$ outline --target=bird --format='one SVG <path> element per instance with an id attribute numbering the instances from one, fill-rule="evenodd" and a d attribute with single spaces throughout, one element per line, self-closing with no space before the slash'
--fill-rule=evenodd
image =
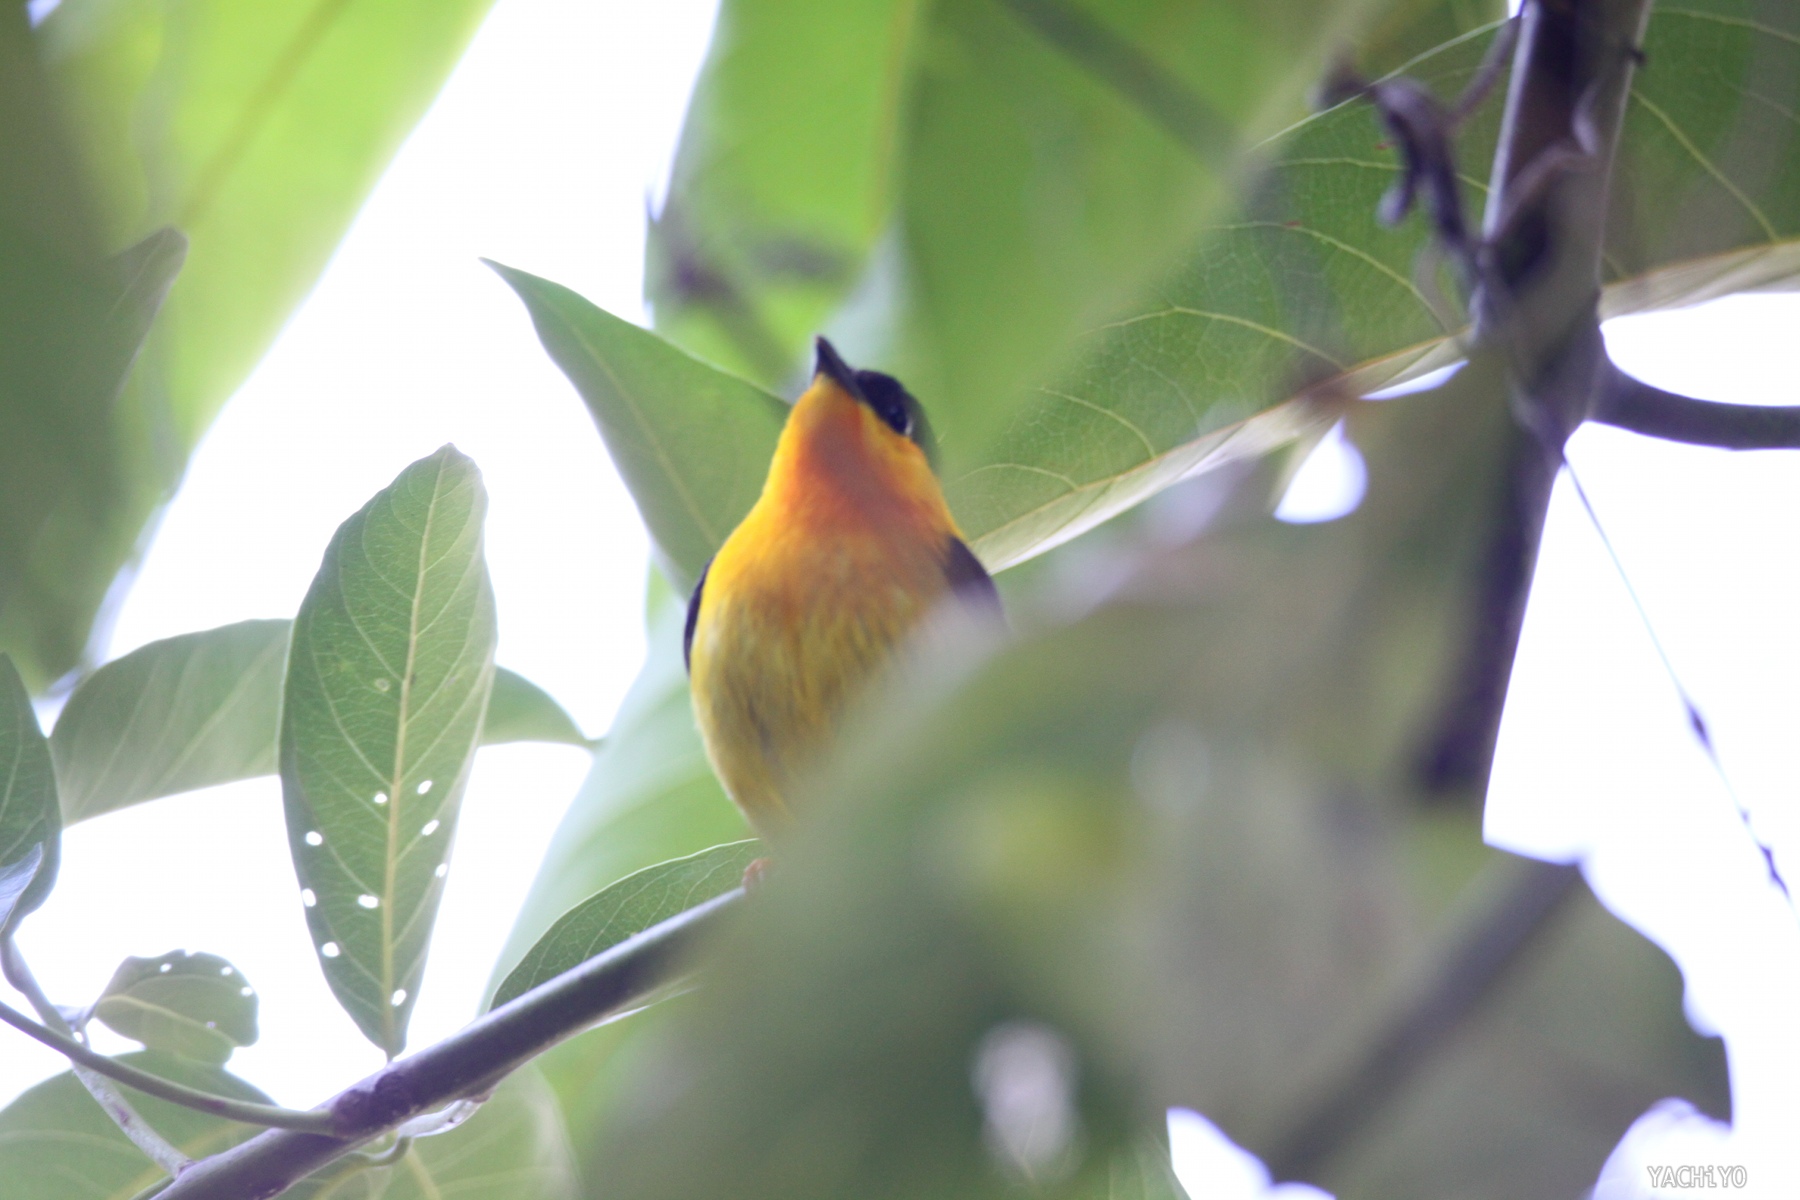
<path id="1" fill-rule="evenodd" d="M 890 374 L 850 368 L 827 339 L 818 337 L 812 382 L 789 411 L 759 498 L 702 571 L 688 604 L 683 645 L 696 720 L 705 749 L 726 792 L 766 844 L 779 842 L 793 824 L 794 782 L 829 749 L 842 719 L 931 612 L 946 601 L 964 605 L 984 619 L 1000 620 L 1000 601 L 992 579 L 957 528 L 934 470 L 930 428 L 918 400 Z M 746 874 L 747 885 L 759 879 L 769 860 L 759 859 Z"/>

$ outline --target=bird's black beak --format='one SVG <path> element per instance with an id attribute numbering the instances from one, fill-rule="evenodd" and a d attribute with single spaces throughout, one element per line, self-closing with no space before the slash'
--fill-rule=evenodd
<path id="1" fill-rule="evenodd" d="M 815 338 L 816 359 L 815 376 L 822 375 L 832 380 L 858 401 L 865 399 L 855 373 L 845 362 L 826 338 L 820 336 Z"/>

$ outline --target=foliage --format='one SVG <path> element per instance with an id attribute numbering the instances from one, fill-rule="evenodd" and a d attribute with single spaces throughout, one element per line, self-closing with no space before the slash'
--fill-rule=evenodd
<path id="1" fill-rule="evenodd" d="M 1541 450 L 1515 417 L 1537 384 L 1502 338 L 1471 338 L 1470 282 L 1446 268 L 1441 224 L 1379 225 L 1383 197 L 1420 164 L 1358 98 L 1309 115 L 1305 97 L 1342 53 L 1452 96 L 1477 77 L 1501 29 L 1496 5 L 1451 0 L 1107 1 L 725 0 L 647 253 L 658 331 L 640 330 L 554 282 L 496 264 L 586 404 L 653 537 L 648 661 L 603 743 L 590 743 L 548 694 L 496 666 L 477 467 L 449 446 L 409 466 L 341 526 L 295 619 L 246 622 L 153 643 L 85 675 L 47 740 L 27 696 L 76 663 L 105 588 L 198 436 L 316 274 L 368 186 L 439 83 L 486 4 L 64 2 L 40 27 L 0 22 L 0 195 L 0 386 L 0 638 L 26 667 L 0 666 L 0 943 L 53 886 L 61 825 L 203 786 L 277 771 L 318 961 L 341 1005 L 391 1058 L 404 1048 L 470 764 L 480 743 L 535 738 L 597 749 L 494 972 L 489 1016 L 512 1055 L 421 1098 L 416 1054 L 329 1106 L 343 1139 L 289 1195 L 539 1197 L 1007 1195 L 1177 1197 L 1161 1126 L 1169 1105 L 1200 1108 L 1282 1175 L 1355 1197 L 1575 1195 L 1638 1113 L 1669 1094 L 1729 1113 L 1722 1049 L 1687 1026 L 1674 965 L 1595 901 L 1574 867 L 1524 862 L 1480 844 L 1480 785 L 1445 787 L 1419 764 L 1467 685 L 1468 648 L 1506 640 L 1493 563 L 1506 550 L 1528 581 Z M 1013 573 L 1016 634 L 953 629 L 907 662 L 809 785 L 809 821 L 745 910 L 675 943 L 685 912 L 724 912 L 756 847 L 710 772 L 695 732 L 678 648 L 683 595 L 759 490 L 810 335 L 822 329 L 923 396 L 943 446 L 945 491 L 975 551 L 996 572 L 1045 554 L 1056 569 Z M 1589 271 L 1551 298 L 1587 320 L 1796 281 L 1800 238 L 1800 30 L 1741 0 L 1656 9 L 1628 93 Z M 255 1035 L 255 996 L 223 959 L 129 959 L 77 1024 L 96 1018 L 148 1048 L 124 1060 L 216 1096 L 263 1099 L 223 1064 Z M 160 1177 L 69 1074 L 0 1111 L 0 1171 L 24 1196 L 133 1196 Z M 1352 516 L 1302 529 L 1269 519 L 1284 458 L 1340 421 L 1369 464 L 1370 491 Z M 699 968 L 700 993 L 573 1039 L 509 1079 L 461 1129 L 375 1119 L 488 1092 L 506 1069 Z M 1500 102 L 1453 128 L 1463 192 L 1508 191 Z M 190 1157 L 239 1146 L 252 1128 L 127 1091 L 148 1122 Z M 1399 402 L 1357 397 L 1466 359 L 1451 383 Z M 599 964 L 634 980 L 605 1007 L 568 1007 Z M 1492 222 L 1494 259 L 1530 276 L 1510 208 Z M 1628 0 L 1594 0 L 1595 22 L 1635 34 Z M 1554 224 L 1533 234 L 1552 260 L 1581 238 Z"/>

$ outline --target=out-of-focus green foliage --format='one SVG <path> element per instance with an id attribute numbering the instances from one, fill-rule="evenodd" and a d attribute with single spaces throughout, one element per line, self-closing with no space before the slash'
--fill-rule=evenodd
<path id="1" fill-rule="evenodd" d="M 284 689 L 279 747 L 285 813 L 294 865 L 308 898 L 307 923 L 332 990 L 369 1039 L 393 1056 L 403 1048 L 447 871 L 459 807 L 484 720 L 494 672 L 495 610 L 483 552 L 486 494 L 473 461 L 447 446 L 411 465 L 338 529 L 295 620 Z"/>
<path id="2" fill-rule="evenodd" d="M 152 642 L 100 667 L 76 687 L 50 738 L 65 821 L 72 823 L 158 797 L 275 773 L 278 717 L 292 621 L 279 619 L 247 621 Z M 481 740 L 484 745 L 520 741 L 544 741 L 589 746 L 569 715 L 545 691 L 516 673 L 497 667 Z"/>
<path id="3" fill-rule="evenodd" d="M 1371 491 L 1355 515 L 1323 527 L 1289 527 L 1252 513 L 1197 541 L 1149 547 L 1103 603 L 1070 623 L 994 653 L 980 670 L 925 671 L 886 695 L 812 792 L 814 821 L 711 963 L 707 988 L 639 1071 L 601 1150 L 613 1197 L 1005 1195 L 1011 1185 L 993 1126 L 1010 1118 L 978 1081 L 996 1030 L 1033 1029 L 1071 1054 L 1066 1182 L 1049 1194 L 1083 1194 L 1131 1135 L 1173 1103 L 1197 1107 L 1276 1165 L 1365 1053 L 1453 963 L 1449 950 L 1521 870 L 1482 846 L 1470 813 L 1423 810 L 1411 771 L 1417 736 L 1440 706 L 1444 666 L 1462 644 L 1471 587 L 1513 429 L 1494 374 L 1478 368 L 1446 391 L 1353 411 L 1352 432 L 1370 460 Z M 1571 1195 L 1588 1185 L 1624 1128 L 1655 1099 L 1679 1093 L 1717 1114 L 1728 1105 L 1722 1053 L 1686 1026 L 1675 968 L 1575 885 L 1478 1006 L 1460 1011 L 1398 1078 L 1353 1097 L 1364 1119 L 1304 1174 L 1342 1197 Z"/>
<path id="4" fill-rule="evenodd" d="M 0 243 L 0 576 L 0 637 L 35 688 L 77 666 L 103 596 L 140 541 L 145 523 L 181 475 L 189 451 L 314 281 L 378 175 L 441 85 L 491 0 L 275 0 L 247 5 L 228 0 L 63 0 L 35 31 L 27 27 L 24 4 L 8 4 L 0 25 L 1 198 Z M 153 330 L 149 323 L 182 262 L 188 262 Z"/>
<path id="5" fill-rule="evenodd" d="M 164 1051 L 200 1062 L 222 1065 L 236 1048 L 254 1043 L 258 1036 L 256 1017 L 258 1001 L 253 989 L 230 962 L 213 954 L 176 951 L 154 958 L 129 957 L 121 964 L 94 1006 L 94 1017 L 115 1031 L 154 1050 Z"/>
<path id="6" fill-rule="evenodd" d="M 23 917 L 40 906 L 53 888 L 59 860 L 61 823 L 54 772 L 48 745 L 11 657 L 0 653 L 0 905 L 0 938 L 8 937 Z"/>

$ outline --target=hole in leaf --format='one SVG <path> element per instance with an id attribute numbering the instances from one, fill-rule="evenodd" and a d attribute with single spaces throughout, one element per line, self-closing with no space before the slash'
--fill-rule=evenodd
<path id="1" fill-rule="evenodd" d="M 316 895 L 312 889 L 308 888 L 304 888 L 301 892 L 301 898 L 304 906 L 310 908 L 315 906 L 317 901 Z"/>
<path id="2" fill-rule="evenodd" d="M 335 941 L 324 943 L 320 948 L 321 954 L 327 958 L 334 958 L 338 957 L 341 951 L 339 946 Z"/>
<path id="3" fill-rule="evenodd" d="M 417 794 L 424 795 L 428 793 L 433 785 L 433 781 L 428 779 L 421 782 L 417 787 Z"/>
<path id="4" fill-rule="evenodd" d="M 421 830 L 421 836 L 429 837 L 435 833 L 440 826 L 440 821 L 434 818 L 426 823 Z"/>
<path id="5" fill-rule="evenodd" d="M 401 1006 L 405 1001 L 407 997 L 407 993 L 405 989 L 398 989 L 391 995 L 391 1002 L 394 1007 Z"/>
<path id="6" fill-rule="evenodd" d="M 388 801 L 388 797 L 386 793 L 378 792 L 373 797 L 373 803 L 377 805 L 385 805 Z"/>
<path id="7" fill-rule="evenodd" d="M 380 903 L 379 897 L 371 894 L 360 894 L 357 899 L 357 903 L 362 907 L 366 909 L 374 909 L 378 907 Z"/>
<path id="8" fill-rule="evenodd" d="M 247 997 L 253 995 L 253 989 L 248 986 L 242 986 L 239 991 L 240 996 Z"/>
<path id="9" fill-rule="evenodd" d="M 436 877 L 441 878 L 447 876 L 448 863 L 440 863 L 434 873 Z"/>
<path id="10" fill-rule="evenodd" d="M 323 836 L 319 831 L 313 830 L 307 832 L 304 836 L 304 841 L 311 846 L 320 846 L 323 842 Z"/>

